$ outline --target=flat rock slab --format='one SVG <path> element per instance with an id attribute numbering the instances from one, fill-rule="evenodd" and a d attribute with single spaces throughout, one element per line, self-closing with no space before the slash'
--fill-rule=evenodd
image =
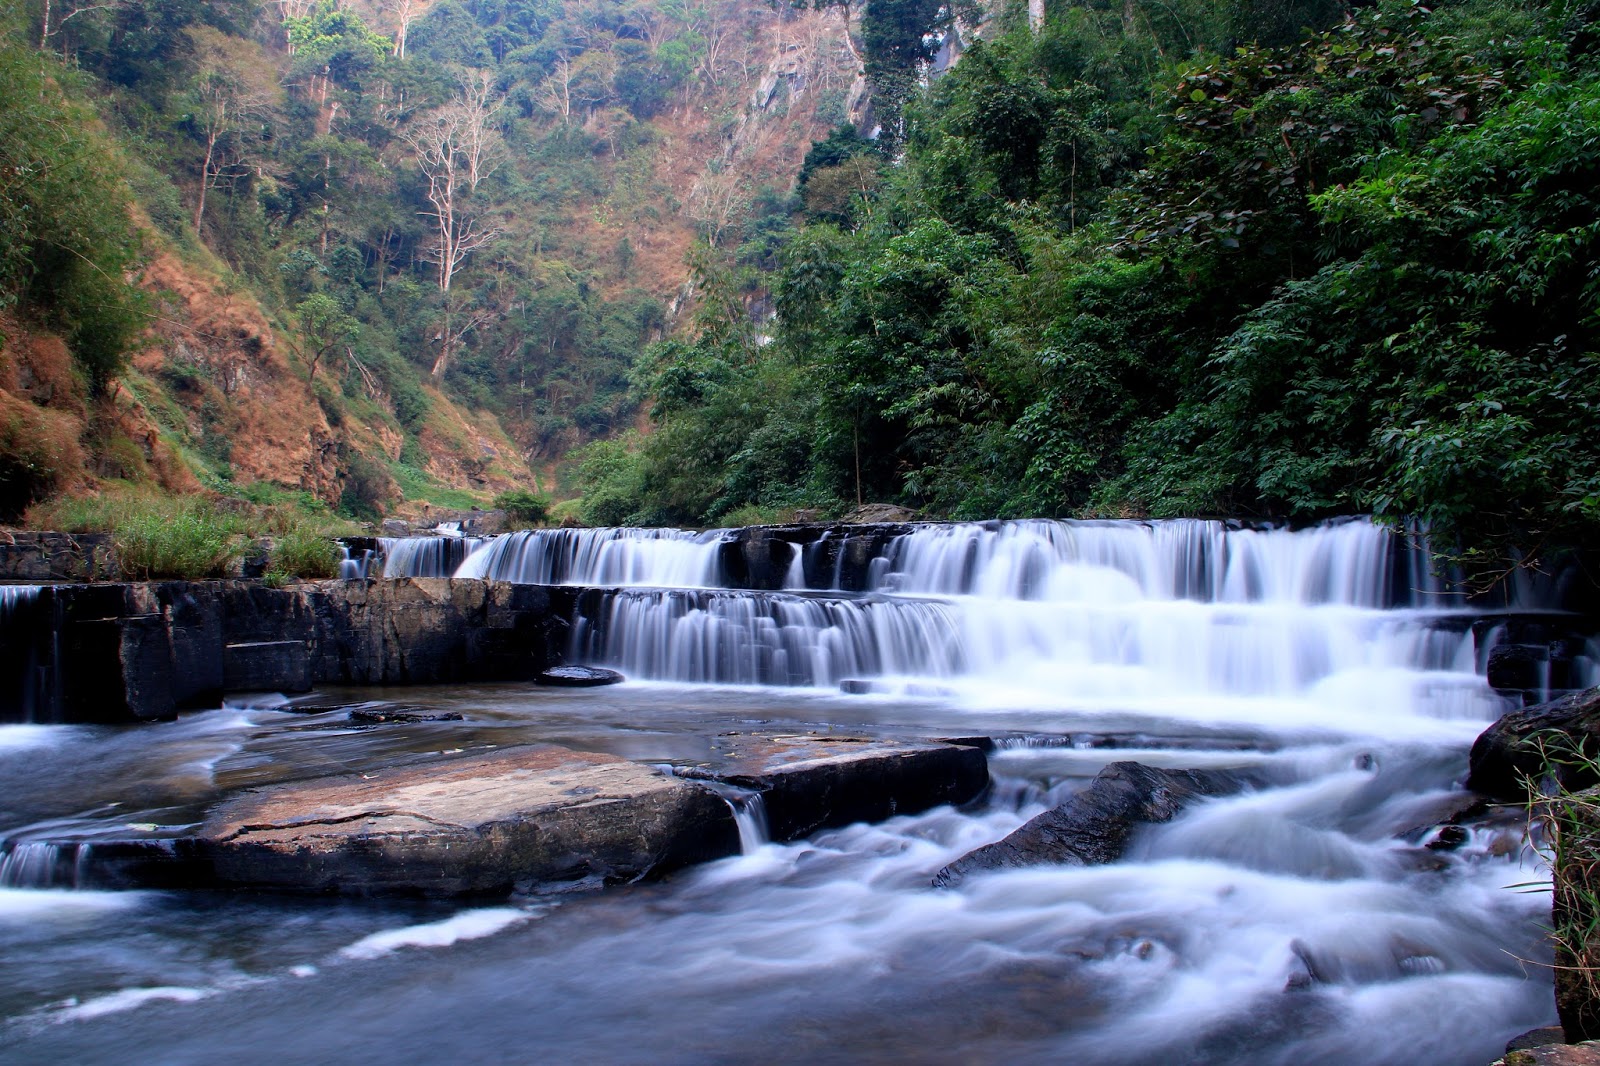
<path id="1" fill-rule="evenodd" d="M 89 851 L 91 880 L 354 894 L 495 895 L 535 884 L 589 878 L 615 884 L 686 864 L 738 853 L 737 832 L 724 800 L 701 787 L 620 758 L 545 745 L 528 746 L 416 763 L 363 776 L 320 779 L 247 792 L 217 807 L 193 836 L 112 846 L 98 843 Z"/>
<path id="2" fill-rule="evenodd" d="M 212 809 L 199 827 L 176 834 L 152 827 L 145 836 L 29 841 L 50 851 L 49 867 L 31 887 L 71 885 L 87 888 L 236 888 L 334 894 L 493 895 L 571 879 L 623 883 L 692 863 L 738 854 L 739 838 L 732 810 L 710 783 L 720 782 L 762 792 L 772 840 L 791 841 L 818 830 L 970 801 L 985 790 L 989 775 L 983 749 L 970 743 L 902 742 L 851 736 L 735 734 L 717 737 L 714 760 L 670 774 L 615 756 L 540 744 L 413 761 L 371 772 L 275 785 L 237 794 Z"/>
<path id="3" fill-rule="evenodd" d="M 989 784 L 987 761 L 980 747 L 959 744 L 902 742 L 826 734 L 779 735 L 737 734 L 718 738 L 719 758 L 711 765 L 679 770 L 683 776 L 700 776 L 759 791 L 763 796 L 771 838 L 777 841 L 793 840 L 818 830 L 922 811 L 943 804 L 962 804 L 977 798 Z"/>
<path id="4" fill-rule="evenodd" d="M 950 887 L 976 872 L 1047 864 L 1083 866 L 1114 862 L 1122 856 L 1134 831 L 1142 825 L 1169 821 L 1188 803 L 1200 797 L 1224 795 L 1241 791 L 1250 781 L 1232 772 L 1178 769 L 1158 769 L 1134 762 L 1117 762 L 1103 769 L 1088 787 L 1060 805 L 1037 816 L 1001 840 L 978 848 L 940 870 L 934 879 L 935 886 Z"/>

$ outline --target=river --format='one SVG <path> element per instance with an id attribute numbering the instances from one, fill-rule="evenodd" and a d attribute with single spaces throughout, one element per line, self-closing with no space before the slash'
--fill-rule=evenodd
<path id="1" fill-rule="evenodd" d="M 1198 523 L 1023 523 L 922 527 L 882 547 L 853 591 L 814 548 L 795 552 L 780 591 L 729 590 L 715 563 L 715 534 L 593 532 L 505 536 L 465 550 L 411 552 L 473 575 L 606 586 L 585 600 L 572 637 L 577 659 L 623 670 L 631 680 L 613 688 L 561 691 L 514 685 L 323 693 L 333 701 L 387 698 L 463 713 L 465 720 L 354 728 L 341 712 L 293 713 L 268 696 L 142 728 L 0 726 L 0 831 L 12 839 L 192 822 L 215 796 L 240 786 L 379 766 L 396 755 L 544 740 L 662 765 L 696 763 L 719 732 L 826 730 L 896 737 L 992 735 L 991 792 L 971 809 L 943 808 L 776 845 L 751 839 L 744 855 L 638 885 L 469 904 L 179 893 L 0 888 L 0 1059 L 34 1062 L 703 1062 L 1488 1063 L 1513 1034 L 1553 1020 L 1540 859 L 1522 844 L 1517 811 L 1481 825 L 1455 850 L 1428 850 L 1428 829 L 1460 805 L 1468 745 L 1509 703 L 1487 687 L 1465 607 L 1441 593 L 1400 537 L 1359 520 L 1292 532 Z M 1137 837 L 1129 857 L 1109 867 L 1012 869 L 933 889 L 933 873 L 1069 795 L 1108 762 L 1130 759 L 1162 766 L 1247 770 L 1267 786 L 1201 804 Z"/>

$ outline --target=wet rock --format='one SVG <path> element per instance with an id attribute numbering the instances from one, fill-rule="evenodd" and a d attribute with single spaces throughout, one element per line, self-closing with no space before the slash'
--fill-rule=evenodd
<path id="1" fill-rule="evenodd" d="M 720 757 L 714 765 L 680 769 L 680 775 L 704 777 L 759 791 L 763 797 L 772 840 L 790 841 L 826 828 L 914 813 L 944 804 L 962 804 L 979 796 L 988 784 L 987 762 L 981 748 L 951 744 L 890 742 L 861 736 L 808 735 L 737 735 L 719 739 Z"/>
<path id="2" fill-rule="evenodd" d="M 174 718 L 177 709 L 173 694 L 172 646 L 164 620 L 157 614 L 141 614 L 117 618 L 83 620 L 69 626 L 61 656 L 67 664 L 89 668 L 84 673 L 74 673 L 64 681 L 68 706 L 78 709 L 68 720 L 79 722 L 123 722 Z"/>
<path id="3" fill-rule="evenodd" d="M 1089 786 L 1059 806 L 1038 816 L 1000 841 L 974 850 L 938 872 L 933 881 L 938 887 L 951 887 L 973 873 L 1043 864 L 1094 865 L 1114 862 L 1121 857 L 1134 831 L 1141 825 L 1170 821 L 1188 802 L 1201 797 L 1226 795 L 1240 791 L 1250 782 L 1240 775 L 1222 771 L 1159 769 L 1132 762 L 1117 762 L 1103 769 Z"/>
<path id="4" fill-rule="evenodd" d="M 463 721 L 463 715 L 456 712 L 434 712 L 417 709 L 378 706 L 356 708 L 349 711 L 348 717 L 353 724 L 366 725 L 452 721 Z"/>
<path id="5" fill-rule="evenodd" d="M 595 687 L 619 683 L 625 680 L 624 675 L 617 671 L 604 668 L 574 665 L 551 667 L 538 674 L 536 680 L 539 684 L 560 687 Z"/>
<path id="6" fill-rule="evenodd" d="M 1470 751 L 1467 787 L 1483 795 L 1509 802 L 1523 802 L 1527 797 L 1526 781 L 1537 780 L 1551 771 L 1567 790 L 1583 789 L 1600 783 L 1591 760 L 1600 754 L 1600 688 L 1593 688 L 1504 715 L 1478 737 Z"/>
<path id="7" fill-rule="evenodd" d="M 341 894 L 497 895 L 547 882 L 594 878 L 610 883 L 631 881 L 688 863 L 738 853 L 737 833 L 725 802 L 704 788 L 614 756 L 573 751 L 551 745 L 529 745 L 484 754 L 452 756 L 366 774 L 282 785 L 244 794 L 216 808 L 195 835 L 166 841 L 97 843 L 89 857 L 90 883 L 208 886 Z"/>
<path id="8" fill-rule="evenodd" d="M 1575 1044 L 1556 1043 L 1539 1045 L 1508 1051 L 1506 1055 L 1491 1066 L 1600 1066 L 1600 1042 L 1586 1042 Z"/>

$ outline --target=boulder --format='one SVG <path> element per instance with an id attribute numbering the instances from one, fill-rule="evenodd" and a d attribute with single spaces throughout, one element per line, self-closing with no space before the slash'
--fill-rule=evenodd
<path id="1" fill-rule="evenodd" d="M 1566 790 L 1577 790 L 1600 784 L 1600 777 L 1591 761 L 1600 754 L 1600 687 L 1564 696 L 1543 704 L 1505 714 L 1476 739 L 1470 753 L 1467 787 L 1491 798 L 1517 803 L 1527 800 L 1526 781 L 1540 779 L 1551 771 Z"/>
<path id="2" fill-rule="evenodd" d="M 1045 864 L 1095 865 L 1115 862 L 1122 856 L 1135 829 L 1142 825 L 1167 822 L 1195 798 L 1225 795 L 1240 791 L 1251 782 L 1239 774 L 1220 771 L 1151 768 L 1135 762 L 1116 762 L 1104 768 L 1087 788 L 1071 797 L 1068 801 L 1038 816 L 1003 839 L 974 850 L 939 871 L 933 884 L 948 888 L 977 872 Z"/>
<path id="3" fill-rule="evenodd" d="M 982 748 L 969 745 L 886 741 L 856 736 L 735 734 L 718 738 L 718 758 L 707 765 L 679 769 L 681 776 L 702 777 L 757 791 L 762 795 L 771 839 L 786 842 L 823 829 L 922 811 L 943 804 L 962 804 L 978 797 L 988 785 L 988 767 Z"/>
<path id="4" fill-rule="evenodd" d="M 617 671 L 603 668 L 575 665 L 553 667 L 540 672 L 535 679 L 541 685 L 561 687 L 595 687 L 619 683 L 625 680 L 624 675 Z"/>
<path id="5" fill-rule="evenodd" d="M 194 835 L 166 840 L 97 841 L 78 861 L 86 885 L 220 887 L 356 895 L 405 894 L 441 897 L 502 894 L 547 883 L 585 879 L 615 883 L 635 880 L 679 866 L 738 853 L 737 831 L 726 803 L 707 789 L 614 756 L 574 751 L 552 745 L 527 745 L 481 754 L 451 755 L 363 774 L 292 783 L 242 794 L 216 807 Z"/>

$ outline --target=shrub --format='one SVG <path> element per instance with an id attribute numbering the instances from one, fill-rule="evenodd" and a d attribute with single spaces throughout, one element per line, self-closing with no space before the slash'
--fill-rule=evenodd
<path id="1" fill-rule="evenodd" d="M 309 525 L 300 525 L 274 538 L 269 556 L 267 576 L 269 583 L 279 583 L 283 580 L 296 577 L 316 579 L 338 577 L 341 554 L 331 539 Z"/>
<path id="2" fill-rule="evenodd" d="M 551 501 L 548 496 L 523 490 L 512 490 L 496 496 L 493 502 L 496 508 L 504 510 L 512 523 L 525 526 L 537 525 L 546 522 L 549 516 Z"/>

